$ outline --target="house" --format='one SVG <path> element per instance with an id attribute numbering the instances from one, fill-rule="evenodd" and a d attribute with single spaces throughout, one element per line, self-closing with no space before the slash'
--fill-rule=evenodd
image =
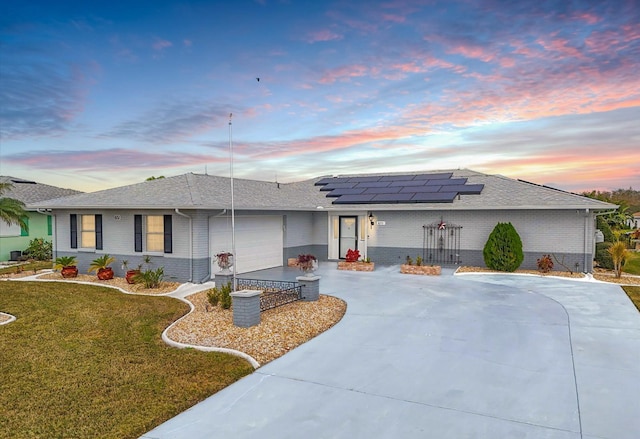
<path id="1" fill-rule="evenodd" d="M 592 270 L 596 213 L 616 209 L 615 205 L 555 189 L 497 175 L 489 175 L 464 169 L 459 170 L 396 174 L 374 174 L 318 178 L 286 184 L 234 178 L 234 216 L 231 211 L 231 186 L 229 178 L 191 173 L 122 187 L 31 204 L 31 208 L 47 209 L 54 218 L 54 254 L 77 256 L 80 270 L 85 270 L 97 254 L 107 253 L 132 265 L 142 264 L 144 254 L 150 256 L 154 267 L 162 266 L 168 276 L 177 280 L 199 283 L 209 280 L 216 273 L 215 254 L 232 249 L 232 229 L 235 229 L 235 265 L 238 273 L 285 265 L 288 258 L 310 252 L 322 260 L 340 260 L 351 247 L 378 264 L 401 264 L 407 256 L 422 256 L 426 264 L 484 266 L 482 250 L 490 233 L 498 222 L 511 222 L 522 237 L 525 255 L 523 268 L 535 268 L 537 259 L 544 254 L 553 254 L 569 268 L 587 272 Z"/>
<path id="2" fill-rule="evenodd" d="M 635 229 L 640 229 L 640 212 L 636 212 L 632 214 L 632 218 L 627 223 L 630 228 Z"/>
<path id="3" fill-rule="evenodd" d="M 26 222 L 28 226 L 28 231 L 15 224 L 9 225 L 4 221 L 0 221 L 0 261 L 6 261 L 10 260 L 20 252 L 28 247 L 30 240 L 37 238 L 43 238 L 51 242 L 52 236 L 52 220 L 50 214 L 38 212 L 36 208 L 27 208 L 27 215 Z M 11 187 L 3 193 L 2 197 L 12 198 L 27 204 L 40 202 L 51 199 L 82 193 L 75 190 L 61 188 L 9 176 L 0 176 L 0 183 L 10 183 Z"/>

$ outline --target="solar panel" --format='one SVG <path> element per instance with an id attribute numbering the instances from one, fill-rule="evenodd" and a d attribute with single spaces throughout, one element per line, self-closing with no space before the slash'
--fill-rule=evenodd
<path id="1" fill-rule="evenodd" d="M 458 194 L 457 192 L 439 192 L 435 193 L 419 193 L 413 194 L 412 202 L 433 203 L 442 203 L 447 202 L 451 203 L 455 198 Z"/>
<path id="2" fill-rule="evenodd" d="M 366 189 L 367 188 L 342 188 L 340 189 L 335 189 L 330 192 L 325 196 L 330 197 L 338 197 L 344 195 L 355 195 L 363 193 Z"/>
<path id="3" fill-rule="evenodd" d="M 380 204 L 403 203 L 452 203 L 459 194 L 472 195 L 481 194 L 484 184 L 467 184 L 467 178 L 452 178 L 453 173 L 438 173 L 436 174 L 413 174 L 385 176 L 339 177 L 323 178 L 314 184 L 320 187 L 320 191 L 327 192 L 326 196 L 334 198 L 332 204 Z"/>
<path id="4" fill-rule="evenodd" d="M 345 195 L 341 196 L 334 201 L 333 200 L 333 204 L 369 204 L 375 195 L 373 194 L 362 194 L 360 195 Z"/>

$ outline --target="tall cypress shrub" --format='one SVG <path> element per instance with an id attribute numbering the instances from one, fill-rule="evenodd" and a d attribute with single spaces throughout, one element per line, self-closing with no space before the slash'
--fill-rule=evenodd
<path id="1" fill-rule="evenodd" d="M 483 250 L 483 254 L 485 263 L 488 268 L 499 271 L 513 272 L 520 266 L 524 258 L 521 238 L 511 223 L 499 223 L 495 226 L 486 243 Z"/>

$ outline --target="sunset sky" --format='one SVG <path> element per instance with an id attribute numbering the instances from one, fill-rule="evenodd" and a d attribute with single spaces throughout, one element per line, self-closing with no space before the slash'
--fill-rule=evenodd
<path id="1" fill-rule="evenodd" d="M 190 172 L 229 176 L 229 113 L 233 113 L 234 176 L 284 182 L 345 173 L 421 171 L 462 168 L 509 176 L 576 192 L 591 189 L 640 188 L 640 0 L 582 1 L 431 0 L 347 1 L 295 0 L 179 1 L 1 1 L 0 10 L 0 173 L 87 192 L 139 182 L 151 176 L 171 176 Z"/>

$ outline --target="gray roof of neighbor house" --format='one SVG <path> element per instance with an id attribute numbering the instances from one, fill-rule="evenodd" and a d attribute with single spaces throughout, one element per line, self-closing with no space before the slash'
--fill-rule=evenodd
<path id="1" fill-rule="evenodd" d="M 251 210 L 413 210 L 467 210 L 522 209 L 529 210 L 552 209 L 584 209 L 601 210 L 616 209 L 616 205 L 595 200 L 579 195 L 498 175 L 490 175 L 463 169 L 446 171 L 432 171 L 417 173 L 402 173 L 402 175 L 451 173 L 451 178 L 465 178 L 468 185 L 484 185 L 480 194 L 459 195 L 450 203 L 437 202 L 380 204 L 333 204 L 334 198 L 326 197 L 327 192 L 314 184 L 327 176 L 291 183 L 280 183 L 234 178 L 234 209 Z M 190 173 L 91 193 L 80 194 L 64 198 L 34 203 L 32 207 L 56 209 L 229 209 L 231 205 L 230 178 Z M 396 174 L 359 174 L 356 176 L 377 176 L 400 175 Z"/>
<path id="2" fill-rule="evenodd" d="M 3 193 L 2 197 L 12 198 L 20 201 L 28 205 L 31 204 L 53 199 L 83 193 L 76 190 L 62 188 L 48 185 L 29 180 L 22 179 L 9 176 L 0 176 L 0 183 L 8 183 L 13 185 Z"/>

